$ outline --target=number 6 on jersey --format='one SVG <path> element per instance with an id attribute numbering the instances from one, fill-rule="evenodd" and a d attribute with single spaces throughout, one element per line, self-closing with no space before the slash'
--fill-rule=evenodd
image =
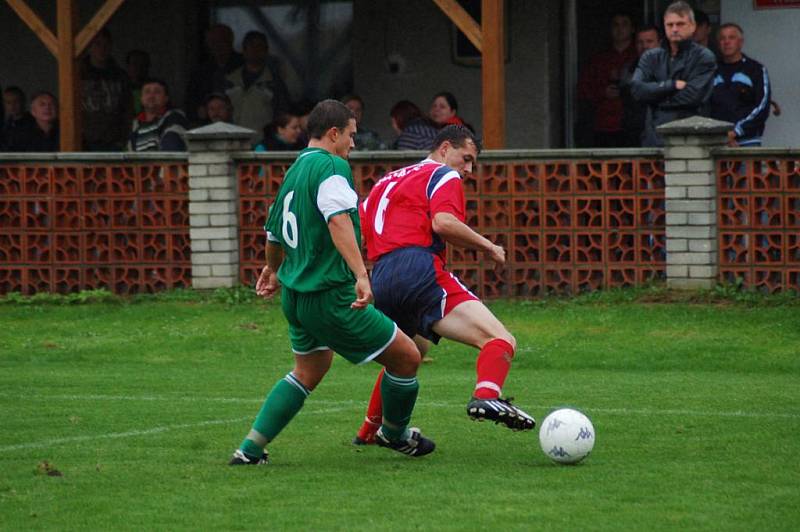
<path id="1" fill-rule="evenodd" d="M 296 215 L 290 211 L 290 205 L 295 193 L 296 192 L 292 191 L 285 196 L 283 203 L 282 220 L 282 235 L 286 244 L 293 249 L 298 247 L 298 228 Z"/>

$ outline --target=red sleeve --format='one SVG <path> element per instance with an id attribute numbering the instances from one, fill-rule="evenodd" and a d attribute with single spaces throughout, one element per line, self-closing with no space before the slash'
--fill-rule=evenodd
<path id="1" fill-rule="evenodd" d="M 431 217 L 440 212 L 445 212 L 453 214 L 459 221 L 465 222 L 465 200 L 462 179 L 451 179 L 435 191 L 429 202 Z"/>

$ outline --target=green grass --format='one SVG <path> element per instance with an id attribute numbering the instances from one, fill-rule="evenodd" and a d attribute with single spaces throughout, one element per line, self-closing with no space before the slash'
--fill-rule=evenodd
<path id="1" fill-rule="evenodd" d="M 512 433 L 495 425 L 471 423 L 463 411 L 474 380 L 474 350 L 445 341 L 431 352 L 435 360 L 421 369 L 421 393 L 413 421 L 437 442 L 437 452 L 418 461 L 378 448 L 357 449 L 348 443 L 359 425 L 377 366 L 353 367 L 340 358 L 300 415 L 270 447 L 272 464 L 262 468 L 228 468 L 224 463 L 247 430 L 267 390 L 292 367 L 285 327 L 278 305 L 257 303 L 235 293 L 204 298 L 187 295 L 122 302 L 114 299 L 81 305 L 0 304 L 0 529 L 249 530 L 676 530 L 790 530 L 798 528 L 800 487 L 800 307 L 786 303 L 651 304 L 620 295 L 593 296 L 574 301 L 500 302 L 491 307 L 516 335 L 520 348 L 505 390 L 539 419 L 558 404 L 579 407 L 591 417 L 597 432 L 596 449 L 584 463 L 571 467 L 553 465 L 540 451 L 536 433 Z"/>

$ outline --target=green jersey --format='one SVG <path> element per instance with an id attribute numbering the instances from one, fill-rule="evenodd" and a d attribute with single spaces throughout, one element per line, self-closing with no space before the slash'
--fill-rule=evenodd
<path id="1" fill-rule="evenodd" d="M 345 212 L 349 213 L 355 230 L 355 242 L 360 243 L 360 224 L 357 210 L 358 198 L 354 188 L 351 169 L 345 160 L 321 148 L 305 148 L 288 170 L 269 213 L 265 228 L 269 242 L 279 242 L 284 251 L 284 260 L 278 271 L 278 278 L 282 285 L 298 292 L 313 292 L 355 282 L 355 278 L 343 258 L 334 245 L 328 227 L 328 221 L 333 216 Z"/>

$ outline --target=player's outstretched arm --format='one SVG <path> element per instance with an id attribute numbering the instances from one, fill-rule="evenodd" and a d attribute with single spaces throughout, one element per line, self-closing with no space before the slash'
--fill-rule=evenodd
<path id="1" fill-rule="evenodd" d="M 345 212 L 332 216 L 327 223 L 334 245 L 341 255 L 356 278 L 355 290 L 357 299 L 351 304 L 351 308 L 360 309 L 366 308 L 372 298 L 372 294 L 367 271 L 362 258 L 360 249 L 356 241 L 354 228 L 349 214 Z"/>
<path id="2" fill-rule="evenodd" d="M 435 232 L 448 243 L 461 247 L 482 251 L 488 255 L 496 264 L 501 265 L 505 264 L 505 252 L 502 247 L 496 245 L 486 238 L 472 230 L 470 227 L 459 220 L 453 214 L 446 212 L 440 212 L 435 214 L 432 223 L 433 232 Z"/>
<path id="3" fill-rule="evenodd" d="M 256 291 L 258 295 L 268 299 L 274 296 L 278 289 L 280 284 L 277 278 L 277 271 L 283 260 L 283 251 L 280 245 L 273 242 L 269 242 L 266 249 L 267 263 L 262 270 L 256 285 Z"/>

